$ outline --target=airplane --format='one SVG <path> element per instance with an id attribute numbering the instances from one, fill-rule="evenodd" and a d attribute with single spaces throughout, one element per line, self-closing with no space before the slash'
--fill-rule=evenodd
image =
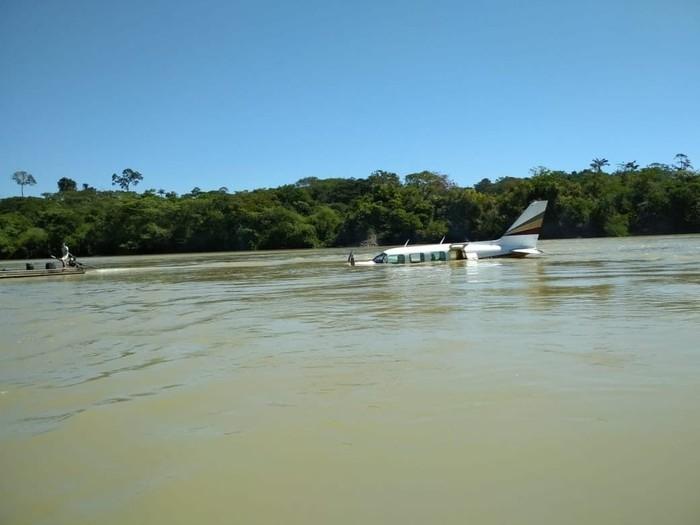
<path id="1" fill-rule="evenodd" d="M 352 252 L 348 257 L 348 263 L 352 266 L 372 266 L 384 264 L 410 264 L 437 261 L 460 260 L 477 260 L 481 258 L 502 257 L 525 257 L 531 255 L 538 255 L 543 253 L 535 247 L 540 233 L 547 204 L 546 199 L 532 202 L 504 234 L 500 239 L 495 240 L 472 242 L 444 243 L 444 239 L 438 244 L 416 245 L 408 245 L 408 240 L 404 246 L 387 249 L 370 260 L 362 261 L 356 261 Z"/>

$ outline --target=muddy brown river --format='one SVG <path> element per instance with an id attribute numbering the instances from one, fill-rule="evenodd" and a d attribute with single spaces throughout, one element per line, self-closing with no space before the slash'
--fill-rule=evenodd
<path id="1" fill-rule="evenodd" d="M 380 524 L 700 524 L 700 235 L 540 242 L 545 257 L 366 268 L 346 266 L 344 249 L 83 259 L 94 268 L 81 276 L 0 281 L 0 522 L 4 524 L 189 524 L 193 523 Z M 362 249 L 357 258 L 370 257 L 381 250 Z M 22 267 L 24 261 L 0 263 L 0 267 Z"/>

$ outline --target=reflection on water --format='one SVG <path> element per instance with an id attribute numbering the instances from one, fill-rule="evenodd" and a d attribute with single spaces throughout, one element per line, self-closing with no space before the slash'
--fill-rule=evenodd
<path id="1" fill-rule="evenodd" d="M 0 523 L 92 523 L 221 521 L 307 523 L 407 522 L 478 523 L 696 523 L 700 518 L 695 489 L 700 481 L 697 448 L 700 437 L 700 357 L 696 343 L 700 318 L 700 236 L 542 242 L 546 256 L 539 259 L 462 261 L 431 265 L 370 268 L 346 267 L 344 250 L 329 250 L 101 258 L 85 261 L 98 268 L 78 278 L 0 282 L 0 465 Z"/>

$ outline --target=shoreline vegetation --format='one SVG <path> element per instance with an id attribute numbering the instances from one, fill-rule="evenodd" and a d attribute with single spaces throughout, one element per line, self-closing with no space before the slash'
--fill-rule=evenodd
<path id="1" fill-rule="evenodd" d="M 503 177 L 493 182 L 485 178 L 472 187 L 459 187 L 445 175 L 429 171 L 407 174 L 402 180 L 397 174 L 379 170 L 364 178 L 307 178 L 279 187 L 229 193 L 226 188 L 208 192 L 197 188 L 184 195 L 152 189 L 139 193 L 128 190 L 144 177 L 130 169 L 112 177 L 113 184 L 121 187 L 122 191 L 99 191 L 86 184 L 79 191 L 75 182 L 65 177 L 58 181 L 59 191 L 38 197 L 15 197 L 0 199 L 0 259 L 40 258 L 58 252 L 64 240 L 78 256 L 155 254 L 192 252 L 358 246 L 372 242 L 385 245 L 439 241 L 444 235 L 449 242 L 497 238 L 531 200 L 546 199 L 549 203 L 542 234 L 542 239 L 611 236 L 700 233 L 700 172 L 694 170 L 686 156 L 679 153 L 676 165 L 654 164 L 641 168 L 634 162 L 622 163 L 616 171 L 606 172 L 607 159 L 594 159 L 589 169 L 571 172 L 555 171 L 543 167 L 533 168 L 527 178 Z M 35 181 L 30 174 L 17 171 L 23 175 L 14 179 L 23 187 Z"/>

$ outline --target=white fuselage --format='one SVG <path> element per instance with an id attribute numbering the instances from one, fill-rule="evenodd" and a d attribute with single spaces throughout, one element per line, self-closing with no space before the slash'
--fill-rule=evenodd
<path id="1" fill-rule="evenodd" d="M 523 257 L 542 253 L 536 247 L 546 207 L 548 201 L 533 201 L 504 234 L 500 239 L 487 241 L 431 244 L 421 245 L 408 245 L 387 249 L 369 261 L 356 261 L 351 253 L 347 261 L 352 265 L 367 266 L 381 264 L 409 264 L 465 259 L 472 260 L 493 257 Z"/>
<path id="2" fill-rule="evenodd" d="M 477 259 L 513 255 L 509 249 L 503 246 L 496 241 L 486 241 L 482 242 L 450 243 L 423 245 L 409 245 L 387 249 L 371 260 L 354 262 L 354 264 L 360 266 L 366 266 L 378 264 L 410 264 L 465 259 Z"/>

